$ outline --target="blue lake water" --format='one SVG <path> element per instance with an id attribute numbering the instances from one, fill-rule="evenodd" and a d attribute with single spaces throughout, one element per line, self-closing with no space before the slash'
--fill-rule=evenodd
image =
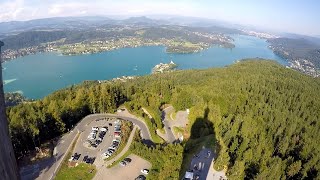
<path id="1" fill-rule="evenodd" d="M 273 53 L 268 47 L 268 43 L 264 40 L 250 36 L 237 35 L 232 37 L 234 38 L 236 47 L 232 49 L 228 49 L 217 47 L 212 47 L 199 53 L 189 54 L 169 54 L 165 53 L 165 47 L 159 46 L 131 48 L 125 48 L 112 51 L 89 55 L 67 56 L 62 56 L 56 53 L 44 53 L 23 57 L 7 62 L 3 63 L 4 71 L 3 69 L 4 88 L 5 92 L 22 92 L 27 98 L 39 99 L 57 90 L 73 84 L 79 83 L 85 80 L 104 80 L 126 75 L 143 75 L 150 74 L 152 68 L 161 62 L 169 62 L 172 60 L 179 65 L 178 69 L 200 69 L 212 67 L 220 67 L 234 63 L 237 60 L 245 58 L 253 58 L 257 57 L 264 58 L 273 59 L 286 66 L 286 61 Z"/>

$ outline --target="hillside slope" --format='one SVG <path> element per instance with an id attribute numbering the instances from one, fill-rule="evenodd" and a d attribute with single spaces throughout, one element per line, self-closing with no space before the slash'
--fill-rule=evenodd
<path id="1" fill-rule="evenodd" d="M 133 111 L 140 113 L 142 107 L 147 107 L 155 117 L 155 121 L 150 128 L 151 132 L 162 127 L 160 109 L 161 105 L 170 103 L 178 110 L 190 108 L 188 133 L 191 139 L 195 139 L 214 134 L 220 146 L 218 156 L 215 163 L 217 169 L 227 168 L 227 174 L 230 179 L 247 179 L 251 178 L 268 179 L 278 179 L 283 178 L 290 179 L 313 178 L 320 176 L 320 129 L 320 80 L 283 67 L 273 61 L 245 60 L 227 67 L 202 70 L 189 70 L 146 76 L 126 82 L 104 83 L 88 82 L 58 91 L 42 100 L 9 108 L 7 112 L 10 120 L 10 128 L 17 156 L 22 155 L 25 150 L 34 148 L 32 144 L 25 144 L 24 142 L 33 141 L 35 145 L 63 133 L 84 116 L 90 113 L 99 112 L 114 112 L 119 105 L 124 104 Z M 180 168 L 166 169 L 164 165 L 164 169 L 159 169 L 155 175 L 161 175 L 161 171 L 166 171 L 167 177 L 158 178 L 165 179 Z M 180 167 L 181 163 L 175 166 Z"/>

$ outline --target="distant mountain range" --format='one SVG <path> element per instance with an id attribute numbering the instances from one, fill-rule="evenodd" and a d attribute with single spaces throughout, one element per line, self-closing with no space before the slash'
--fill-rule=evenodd
<path id="1" fill-rule="evenodd" d="M 40 19 L 25 21 L 18 21 L 4 22 L 0 23 L 0 38 L 6 35 L 10 35 L 17 34 L 24 31 L 37 30 L 45 30 L 78 29 L 82 29 L 95 28 L 108 25 L 135 25 L 146 26 L 169 25 L 179 25 L 201 27 L 206 27 L 217 26 L 227 28 L 233 28 L 237 29 L 242 27 L 241 26 L 228 23 L 221 21 L 214 20 L 201 18 L 188 17 L 176 16 L 163 16 L 161 19 L 160 16 L 152 16 L 151 18 L 144 16 L 136 17 L 132 17 L 124 19 L 112 19 L 108 17 L 96 16 L 89 16 L 85 17 L 60 17 Z"/>
<path id="2" fill-rule="evenodd" d="M 102 26 L 115 25 L 132 25 L 147 26 L 170 25 L 176 25 L 198 27 L 210 27 L 214 26 L 219 27 L 239 30 L 240 29 L 259 31 L 254 29 L 254 28 L 241 25 L 213 19 L 209 19 L 196 17 L 192 17 L 169 15 L 151 15 L 147 16 L 131 17 L 112 16 L 112 18 L 103 16 L 95 16 L 73 17 L 59 17 L 39 19 L 32 20 L 26 21 L 18 21 L 4 22 L 0 23 L 0 40 L 5 36 L 10 35 L 17 34 L 24 31 L 35 30 L 61 30 L 70 29 L 68 30 L 76 29 L 78 30 L 92 28 L 97 28 Z M 295 39 L 306 39 L 315 43 L 320 44 L 320 35 L 314 37 L 303 35 L 288 33 L 276 33 L 284 37 Z"/>

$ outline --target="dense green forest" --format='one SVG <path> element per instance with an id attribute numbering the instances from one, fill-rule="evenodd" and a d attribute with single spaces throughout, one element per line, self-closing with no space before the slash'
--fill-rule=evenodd
<path id="1" fill-rule="evenodd" d="M 191 139 L 196 139 L 211 135 L 215 135 L 217 141 L 219 153 L 214 166 L 219 170 L 226 168 L 229 179 L 249 179 L 253 178 L 266 179 L 311 179 L 320 176 L 320 126 L 319 120 L 320 116 L 320 79 L 309 77 L 290 69 L 285 68 L 273 61 L 251 60 L 245 60 L 227 67 L 202 70 L 188 70 L 145 76 L 126 82 L 105 83 L 87 82 L 58 91 L 41 100 L 8 108 L 7 112 L 10 122 L 10 130 L 16 154 L 19 157 L 35 146 L 61 134 L 69 129 L 85 116 L 91 113 L 100 112 L 114 112 L 119 105 L 124 104 L 132 110 L 138 112 L 143 107 L 150 109 L 154 118 L 153 129 L 162 128 L 160 107 L 164 104 L 172 104 L 178 111 L 190 107 L 189 124 L 188 130 Z M 158 151 L 174 152 L 179 156 L 188 149 L 179 146 L 163 148 L 141 148 L 141 150 L 160 155 L 158 161 L 165 162 L 172 157 Z M 159 173 L 170 172 L 175 178 L 179 172 L 179 168 L 168 170 L 172 165 L 170 161 L 168 166 L 159 167 Z M 177 159 L 175 163 L 181 163 L 181 159 Z"/>

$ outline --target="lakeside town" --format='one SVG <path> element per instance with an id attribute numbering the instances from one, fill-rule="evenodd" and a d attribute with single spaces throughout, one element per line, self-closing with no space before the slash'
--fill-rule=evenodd
<path id="1" fill-rule="evenodd" d="M 232 43 L 233 39 L 231 37 L 220 34 L 214 34 L 195 32 L 190 32 L 189 36 L 195 36 L 200 39 L 206 39 L 204 40 L 193 40 L 192 42 L 186 38 L 144 38 L 140 34 L 136 36 L 119 38 L 113 37 L 106 39 L 92 40 L 88 40 L 80 42 L 69 44 L 64 43 L 65 38 L 58 41 L 43 43 L 41 45 L 18 49 L 6 49 L 2 55 L 3 61 L 8 61 L 16 58 L 43 52 L 57 52 L 63 55 L 72 55 L 91 54 L 114 50 L 122 48 L 132 48 L 144 46 L 166 46 L 166 53 L 196 53 L 201 51 L 207 49 L 213 45 L 217 45 L 223 48 L 232 48 L 236 47 Z"/>
<path id="2" fill-rule="evenodd" d="M 317 68 L 316 65 L 309 60 L 304 58 L 299 57 L 295 57 L 292 53 L 281 46 L 270 45 L 269 47 L 274 53 L 287 60 L 289 64 L 290 65 L 286 67 L 289 68 L 290 68 L 298 71 L 311 76 L 314 77 L 320 77 L 320 69 Z"/>

